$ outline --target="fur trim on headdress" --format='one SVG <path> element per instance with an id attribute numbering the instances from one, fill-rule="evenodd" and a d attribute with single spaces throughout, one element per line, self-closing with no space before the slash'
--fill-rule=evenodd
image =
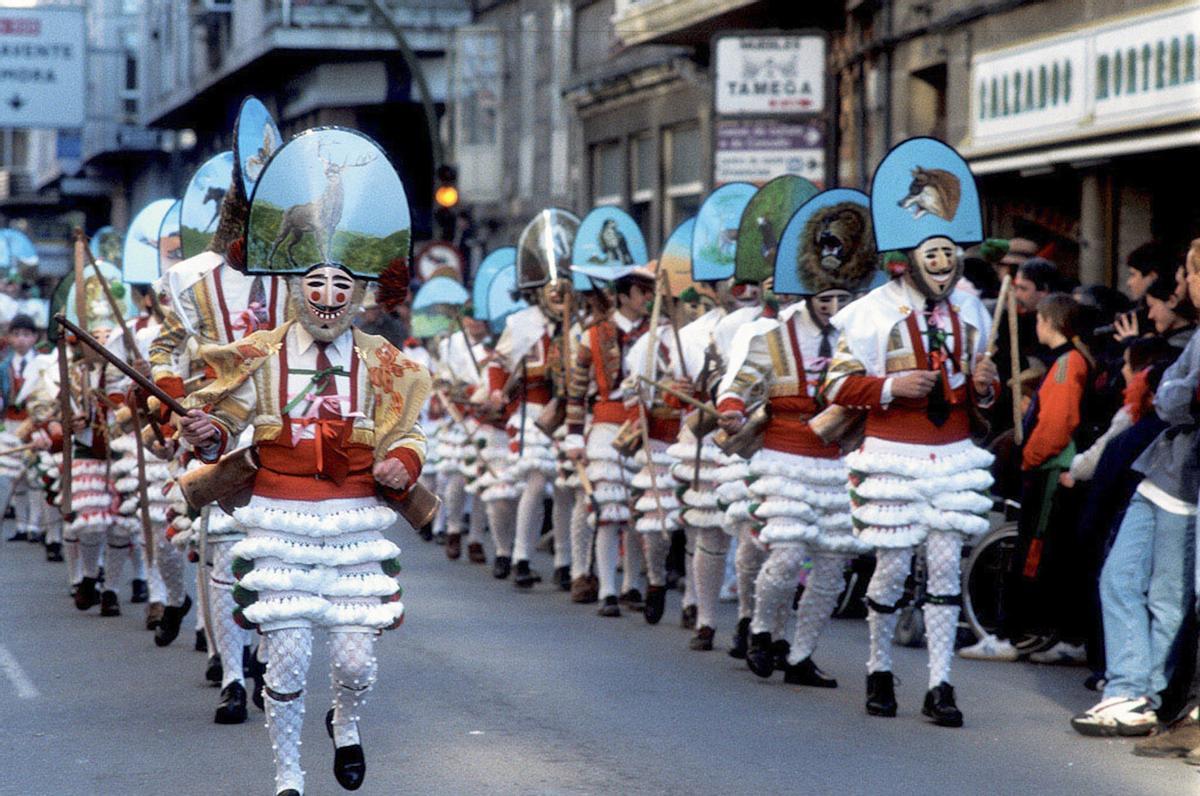
<path id="1" fill-rule="evenodd" d="M 384 309 L 390 312 L 408 299 L 410 276 L 406 257 L 398 257 L 390 261 L 388 266 L 380 276 L 377 301 Z"/>

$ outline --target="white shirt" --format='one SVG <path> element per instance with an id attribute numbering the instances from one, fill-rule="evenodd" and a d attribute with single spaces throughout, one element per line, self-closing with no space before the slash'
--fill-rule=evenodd
<path id="1" fill-rule="evenodd" d="M 806 301 L 801 300 L 781 311 L 779 319 L 784 326 L 783 330 L 785 347 L 790 351 L 790 337 L 787 326 L 792 325 L 796 331 L 796 338 L 803 361 L 805 371 L 806 393 L 810 398 L 816 396 L 820 389 L 823 375 L 828 366 L 828 361 L 821 359 L 820 354 L 822 335 L 821 330 L 812 317 Z M 832 327 L 829 334 L 830 353 L 837 348 L 838 332 Z"/>
<path id="2" fill-rule="evenodd" d="M 904 295 L 908 300 L 916 319 L 916 324 L 921 336 L 921 343 L 928 357 L 931 353 L 928 349 L 928 339 L 927 335 L 928 325 L 924 310 L 926 298 L 903 280 L 896 280 Z M 952 322 L 950 316 L 950 303 L 948 297 L 937 303 L 939 314 L 938 326 L 944 335 L 946 351 L 953 352 L 955 343 Z M 881 391 L 880 403 L 886 407 L 893 401 L 892 387 L 894 375 L 886 378 Z M 949 372 L 949 386 L 954 390 L 965 384 L 966 376 L 956 367 Z M 914 353 L 916 349 L 915 341 L 909 341 Z M 905 333 L 907 337 L 907 324 L 904 324 Z"/>
<path id="3" fill-rule="evenodd" d="M 288 404 L 312 382 L 312 373 L 297 373 L 296 370 L 317 371 L 318 347 L 314 338 L 301 324 L 296 323 L 286 337 L 288 371 L 286 388 Z M 326 346 L 325 352 L 331 366 L 341 368 L 347 375 L 335 375 L 334 380 L 340 411 L 344 415 L 352 415 L 350 404 L 350 374 L 353 352 L 353 332 L 349 329 Z M 314 387 L 287 415 L 294 419 L 317 416 L 318 407 L 315 396 L 319 388 Z M 297 424 L 292 427 L 296 439 L 312 439 L 315 435 L 315 423 L 301 427 Z"/>

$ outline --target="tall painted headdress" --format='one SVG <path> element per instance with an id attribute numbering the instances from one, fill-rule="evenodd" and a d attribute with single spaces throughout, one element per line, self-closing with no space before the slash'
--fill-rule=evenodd
<path id="1" fill-rule="evenodd" d="M 649 259 L 647 246 L 640 228 L 629 214 L 617 207 L 605 206 L 595 208 L 586 215 L 580 224 L 571 254 L 571 263 L 573 267 L 573 284 L 576 290 L 584 291 L 593 289 L 592 281 L 584 272 L 602 273 L 610 269 L 645 265 Z"/>
<path id="2" fill-rule="evenodd" d="M 541 210 L 526 226 L 519 237 L 517 247 L 517 287 L 521 290 L 535 288 L 566 277 L 569 270 L 575 237 L 580 226 L 579 218 L 568 211 L 557 208 Z"/>
<path id="3" fill-rule="evenodd" d="M 735 182 L 723 185 L 710 194 L 701 206 L 697 214 L 691 244 L 692 273 L 696 281 L 720 281 L 734 277 L 741 218 L 746 207 L 757 189 L 751 183 Z"/>
<path id="4" fill-rule="evenodd" d="M 167 198 L 155 200 L 139 211 L 131 223 L 125 237 L 121 266 L 124 280 L 129 285 L 149 285 L 159 278 L 164 246 L 171 251 L 176 245 L 176 241 L 162 239 L 160 235 L 166 215 L 176 205 L 176 200 Z"/>
<path id="5" fill-rule="evenodd" d="M 807 201 L 818 193 L 819 189 L 810 181 L 797 175 L 786 174 L 777 177 L 766 183 L 753 195 L 743 211 L 738 228 L 734 277 L 740 283 L 760 283 L 772 276 L 776 255 L 784 228 L 795 212 Z"/>
<path id="6" fill-rule="evenodd" d="M 982 214 L 979 194 L 975 179 L 967 163 L 954 148 L 935 138 L 919 137 L 906 140 L 892 149 L 876 169 L 871 186 L 871 213 L 877 249 L 881 252 L 911 250 L 932 237 L 944 237 L 964 247 L 983 241 Z"/>
<path id="7" fill-rule="evenodd" d="M 359 132 L 337 127 L 316 128 L 297 135 L 278 150 L 263 171 L 252 195 L 246 239 L 246 271 L 251 274 L 303 274 L 316 266 L 329 265 L 340 267 L 359 279 L 381 282 L 379 303 L 392 308 L 397 302 L 395 294 L 407 291 L 411 230 L 409 205 L 403 183 L 379 144 Z"/>
<path id="8" fill-rule="evenodd" d="M 488 310 L 490 285 L 497 273 L 511 266 L 515 275 L 516 255 L 516 247 L 506 246 L 497 249 L 488 254 L 481 263 L 475 274 L 472 286 L 472 309 L 473 317 L 477 320 L 485 321 L 489 320 Z"/>
<path id="9" fill-rule="evenodd" d="M 171 206 L 163 216 L 157 235 L 159 256 L 158 269 L 160 274 L 165 274 L 175 265 L 183 261 L 181 234 L 181 200 L 175 200 Z"/>
<path id="10" fill-rule="evenodd" d="M 267 163 L 283 143 L 281 134 L 268 110 L 262 102 L 253 96 L 248 96 L 242 102 L 235 125 L 233 149 L 235 168 L 244 196 L 247 200 L 252 195 L 255 185 Z"/>
<path id="11" fill-rule="evenodd" d="M 871 222 L 871 202 L 867 195 L 857 190 L 837 188 L 824 191 L 809 199 L 793 214 L 782 231 L 773 268 L 773 289 L 775 293 L 789 295 L 814 295 L 830 290 L 843 290 L 854 293 L 867 289 L 878 272 L 874 235 Z"/>
<path id="12" fill-rule="evenodd" d="M 209 249 L 217 232 L 223 202 L 232 183 L 234 167 L 234 160 L 232 151 L 224 151 L 210 158 L 198 168 L 189 183 L 181 200 L 180 219 L 181 249 L 184 259 L 189 259 Z"/>

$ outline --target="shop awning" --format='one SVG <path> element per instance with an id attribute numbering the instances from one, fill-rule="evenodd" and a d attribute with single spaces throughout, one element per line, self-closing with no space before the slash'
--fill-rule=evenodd
<path id="1" fill-rule="evenodd" d="M 1096 142 L 1060 146 L 1033 152 L 1025 152 L 1000 156 L 980 156 L 968 159 L 974 174 L 980 175 L 1048 168 L 1064 164 L 1081 163 L 1136 153 L 1196 146 L 1200 146 L 1200 128 L 1146 135 L 1132 136 Z"/>

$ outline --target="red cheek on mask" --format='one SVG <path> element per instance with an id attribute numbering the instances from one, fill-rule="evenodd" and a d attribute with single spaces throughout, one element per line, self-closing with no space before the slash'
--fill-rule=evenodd
<path id="1" fill-rule="evenodd" d="M 346 299 L 345 293 L 337 293 L 335 298 L 338 303 L 343 303 Z"/>
<path id="2" fill-rule="evenodd" d="M 310 295 L 310 299 L 315 302 L 319 301 L 320 297 L 320 293 L 317 291 L 313 291 Z"/>

